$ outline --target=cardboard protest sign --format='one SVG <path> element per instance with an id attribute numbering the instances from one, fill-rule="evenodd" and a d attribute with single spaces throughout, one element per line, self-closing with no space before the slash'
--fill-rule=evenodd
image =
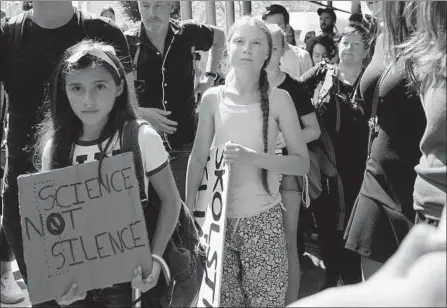
<path id="1" fill-rule="evenodd" d="M 99 162 L 87 163 L 47 172 L 22 176 L 18 178 L 19 186 L 19 197 L 24 251 L 27 268 L 30 299 L 33 304 L 59 298 L 68 292 L 73 283 L 77 283 L 78 287 L 81 292 L 93 289 L 109 287 L 116 283 L 131 282 L 133 275 L 133 270 L 140 264 L 146 276 L 152 268 L 150 249 L 140 198 L 138 183 L 135 173 L 132 152 L 103 159 L 101 167 L 102 182 L 99 176 Z"/>
<path id="2" fill-rule="evenodd" d="M 197 204 L 195 213 L 205 213 L 204 217 L 194 217 L 201 228 L 200 232 L 208 245 L 206 268 L 198 298 L 197 307 L 219 307 L 222 275 L 224 242 L 225 236 L 226 205 L 229 174 L 228 170 L 223 162 L 224 158 L 224 152 L 223 148 L 216 148 L 211 150 L 205 170 L 202 183 L 199 189 L 197 200 Z"/>

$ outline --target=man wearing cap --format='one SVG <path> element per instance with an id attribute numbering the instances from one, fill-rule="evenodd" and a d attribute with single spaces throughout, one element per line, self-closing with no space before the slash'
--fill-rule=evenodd
<path id="1" fill-rule="evenodd" d="M 302 74 L 306 72 L 313 67 L 312 61 L 309 53 L 305 50 L 296 46 L 290 45 L 292 44 L 287 44 L 285 53 L 281 61 L 281 70 L 297 78 L 299 78 Z M 286 33 L 289 26 L 290 15 L 285 7 L 277 4 L 273 4 L 266 8 L 266 11 L 262 15 L 262 20 L 268 24 L 277 24 Z"/>
<path id="2" fill-rule="evenodd" d="M 321 35 L 326 36 L 328 36 L 334 39 L 336 34 L 335 32 L 335 28 L 337 17 L 333 9 L 329 8 L 318 8 L 317 12 L 319 16 L 320 27 L 322 32 Z"/>

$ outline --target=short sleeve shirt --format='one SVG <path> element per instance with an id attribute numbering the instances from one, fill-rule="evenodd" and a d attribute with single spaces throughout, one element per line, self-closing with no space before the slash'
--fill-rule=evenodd
<path id="1" fill-rule="evenodd" d="M 311 113 L 316 112 L 312 104 L 310 94 L 305 85 L 301 83 L 296 79 L 287 74 L 286 75 L 286 79 L 277 87 L 284 90 L 288 92 L 291 97 L 293 101 L 299 117 L 302 117 Z M 300 119 L 301 126 L 303 126 L 301 122 Z"/>
<path id="2" fill-rule="evenodd" d="M 142 125 L 139 131 L 138 138 L 141 154 L 145 177 L 146 193 L 148 189 L 149 178 L 164 169 L 168 164 L 168 155 L 163 145 L 161 138 L 154 129 L 147 125 Z M 109 140 L 107 139 L 101 142 L 100 140 L 86 141 L 79 141 L 74 145 L 72 164 L 74 165 L 97 161 L 101 156 L 101 152 L 98 145 L 101 143 L 103 148 L 106 147 Z M 107 158 L 108 157 L 122 153 L 120 147 L 120 143 L 116 135 L 115 136 L 106 154 Z M 42 160 L 48 162 L 52 158 L 43 156 Z M 50 151 L 44 149 L 44 155 Z M 47 146 L 51 145 L 51 140 L 47 145 Z"/>
<path id="3" fill-rule="evenodd" d="M 190 21 L 181 23 L 172 20 L 165 41 L 164 54 L 161 54 L 148 38 L 143 24 L 141 23 L 138 29 L 126 32 L 130 46 L 136 77 L 136 90 L 140 106 L 168 110 L 172 112 L 169 118 L 178 123 L 177 132 L 169 136 L 168 140 L 172 148 L 178 148 L 185 144 L 193 142 L 195 131 L 194 109 L 195 105 L 194 92 L 194 82 L 193 51 L 207 51 L 212 47 L 214 39 L 214 30 L 202 24 Z M 138 59 L 135 59 L 137 51 L 139 45 Z"/>
<path id="4" fill-rule="evenodd" d="M 294 77 L 298 78 L 307 71 L 312 68 L 312 61 L 309 53 L 305 50 L 296 46 L 288 45 L 288 46 L 282 59 L 281 60 L 281 70 L 285 72 Z"/>

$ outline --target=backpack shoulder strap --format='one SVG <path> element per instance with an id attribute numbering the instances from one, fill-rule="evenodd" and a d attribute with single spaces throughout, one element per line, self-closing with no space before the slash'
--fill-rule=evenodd
<path id="1" fill-rule="evenodd" d="M 379 79 L 376 85 L 374 90 L 372 103 L 371 110 L 371 115 L 369 121 L 369 130 L 368 153 L 368 158 L 370 157 L 372 149 L 372 143 L 378 132 L 378 121 L 377 114 L 380 98 L 380 88 L 384 79 L 388 74 L 392 68 L 391 64 L 382 74 Z"/>
<path id="2" fill-rule="evenodd" d="M 134 156 L 134 161 L 136 174 L 139 185 L 140 191 L 140 197 L 142 202 L 147 200 L 147 195 L 145 191 L 143 163 L 139 144 L 138 139 L 140 127 L 144 125 L 150 125 L 146 122 L 140 122 L 136 120 L 132 120 L 126 122 L 123 129 L 123 133 L 121 141 L 121 149 L 125 152 L 132 152 Z"/>
<path id="3" fill-rule="evenodd" d="M 390 71 L 392 67 L 392 65 L 390 65 L 382 74 L 379 79 L 374 90 L 373 97 L 373 99 L 371 108 L 371 118 L 373 118 L 377 116 L 377 112 L 380 98 L 380 87 L 382 84 L 384 79 L 388 74 Z"/>

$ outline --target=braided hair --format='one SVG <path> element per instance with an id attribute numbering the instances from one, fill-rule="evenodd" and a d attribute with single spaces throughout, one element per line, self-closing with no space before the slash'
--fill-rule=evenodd
<path id="1" fill-rule="evenodd" d="M 268 137 L 269 115 L 270 112 L 269 107 L 269 96 L 268 98 L 269 83 L 267 77 L 267 73 L 264 67 L 261 71 L 259 83 L 259 88 L 261 95 L 261 106 L 263 121 L 262 128 L 264 148 L 264 153 L 268 153 Z M 263 186 L 268 193 L 270 193 L 268 182 L 268 175 L 266 169 L 262 169 L 261 174 L 261 178 Z"/>
<path id="2" fill-rule="evenodd" d="M 259 87 L 261 102 L 261 108 L 263 121 L 262 125 L 262 129 L 264 148 L 264 153 L 268 153 L 268 146 L 269 142 L 268 138 L 269 124 L 270 104 L 269 99 L 269 90 L 270 86 L 266 69 L 270 61 L 272 53 L 273 43 L 272 36 L 270 31 L 266 24 L 258 19 L 252 18 L 254 24 L 260 28 L 266 35 L 267 40 L 268 44 L 268 55 L 261 69 L 259 81 Z M 270 194 L 270 190 L 268 184 L 268 174 L 266 169 L 261 169 L 261 178 L 262 184 L 265 190 Z"/>

